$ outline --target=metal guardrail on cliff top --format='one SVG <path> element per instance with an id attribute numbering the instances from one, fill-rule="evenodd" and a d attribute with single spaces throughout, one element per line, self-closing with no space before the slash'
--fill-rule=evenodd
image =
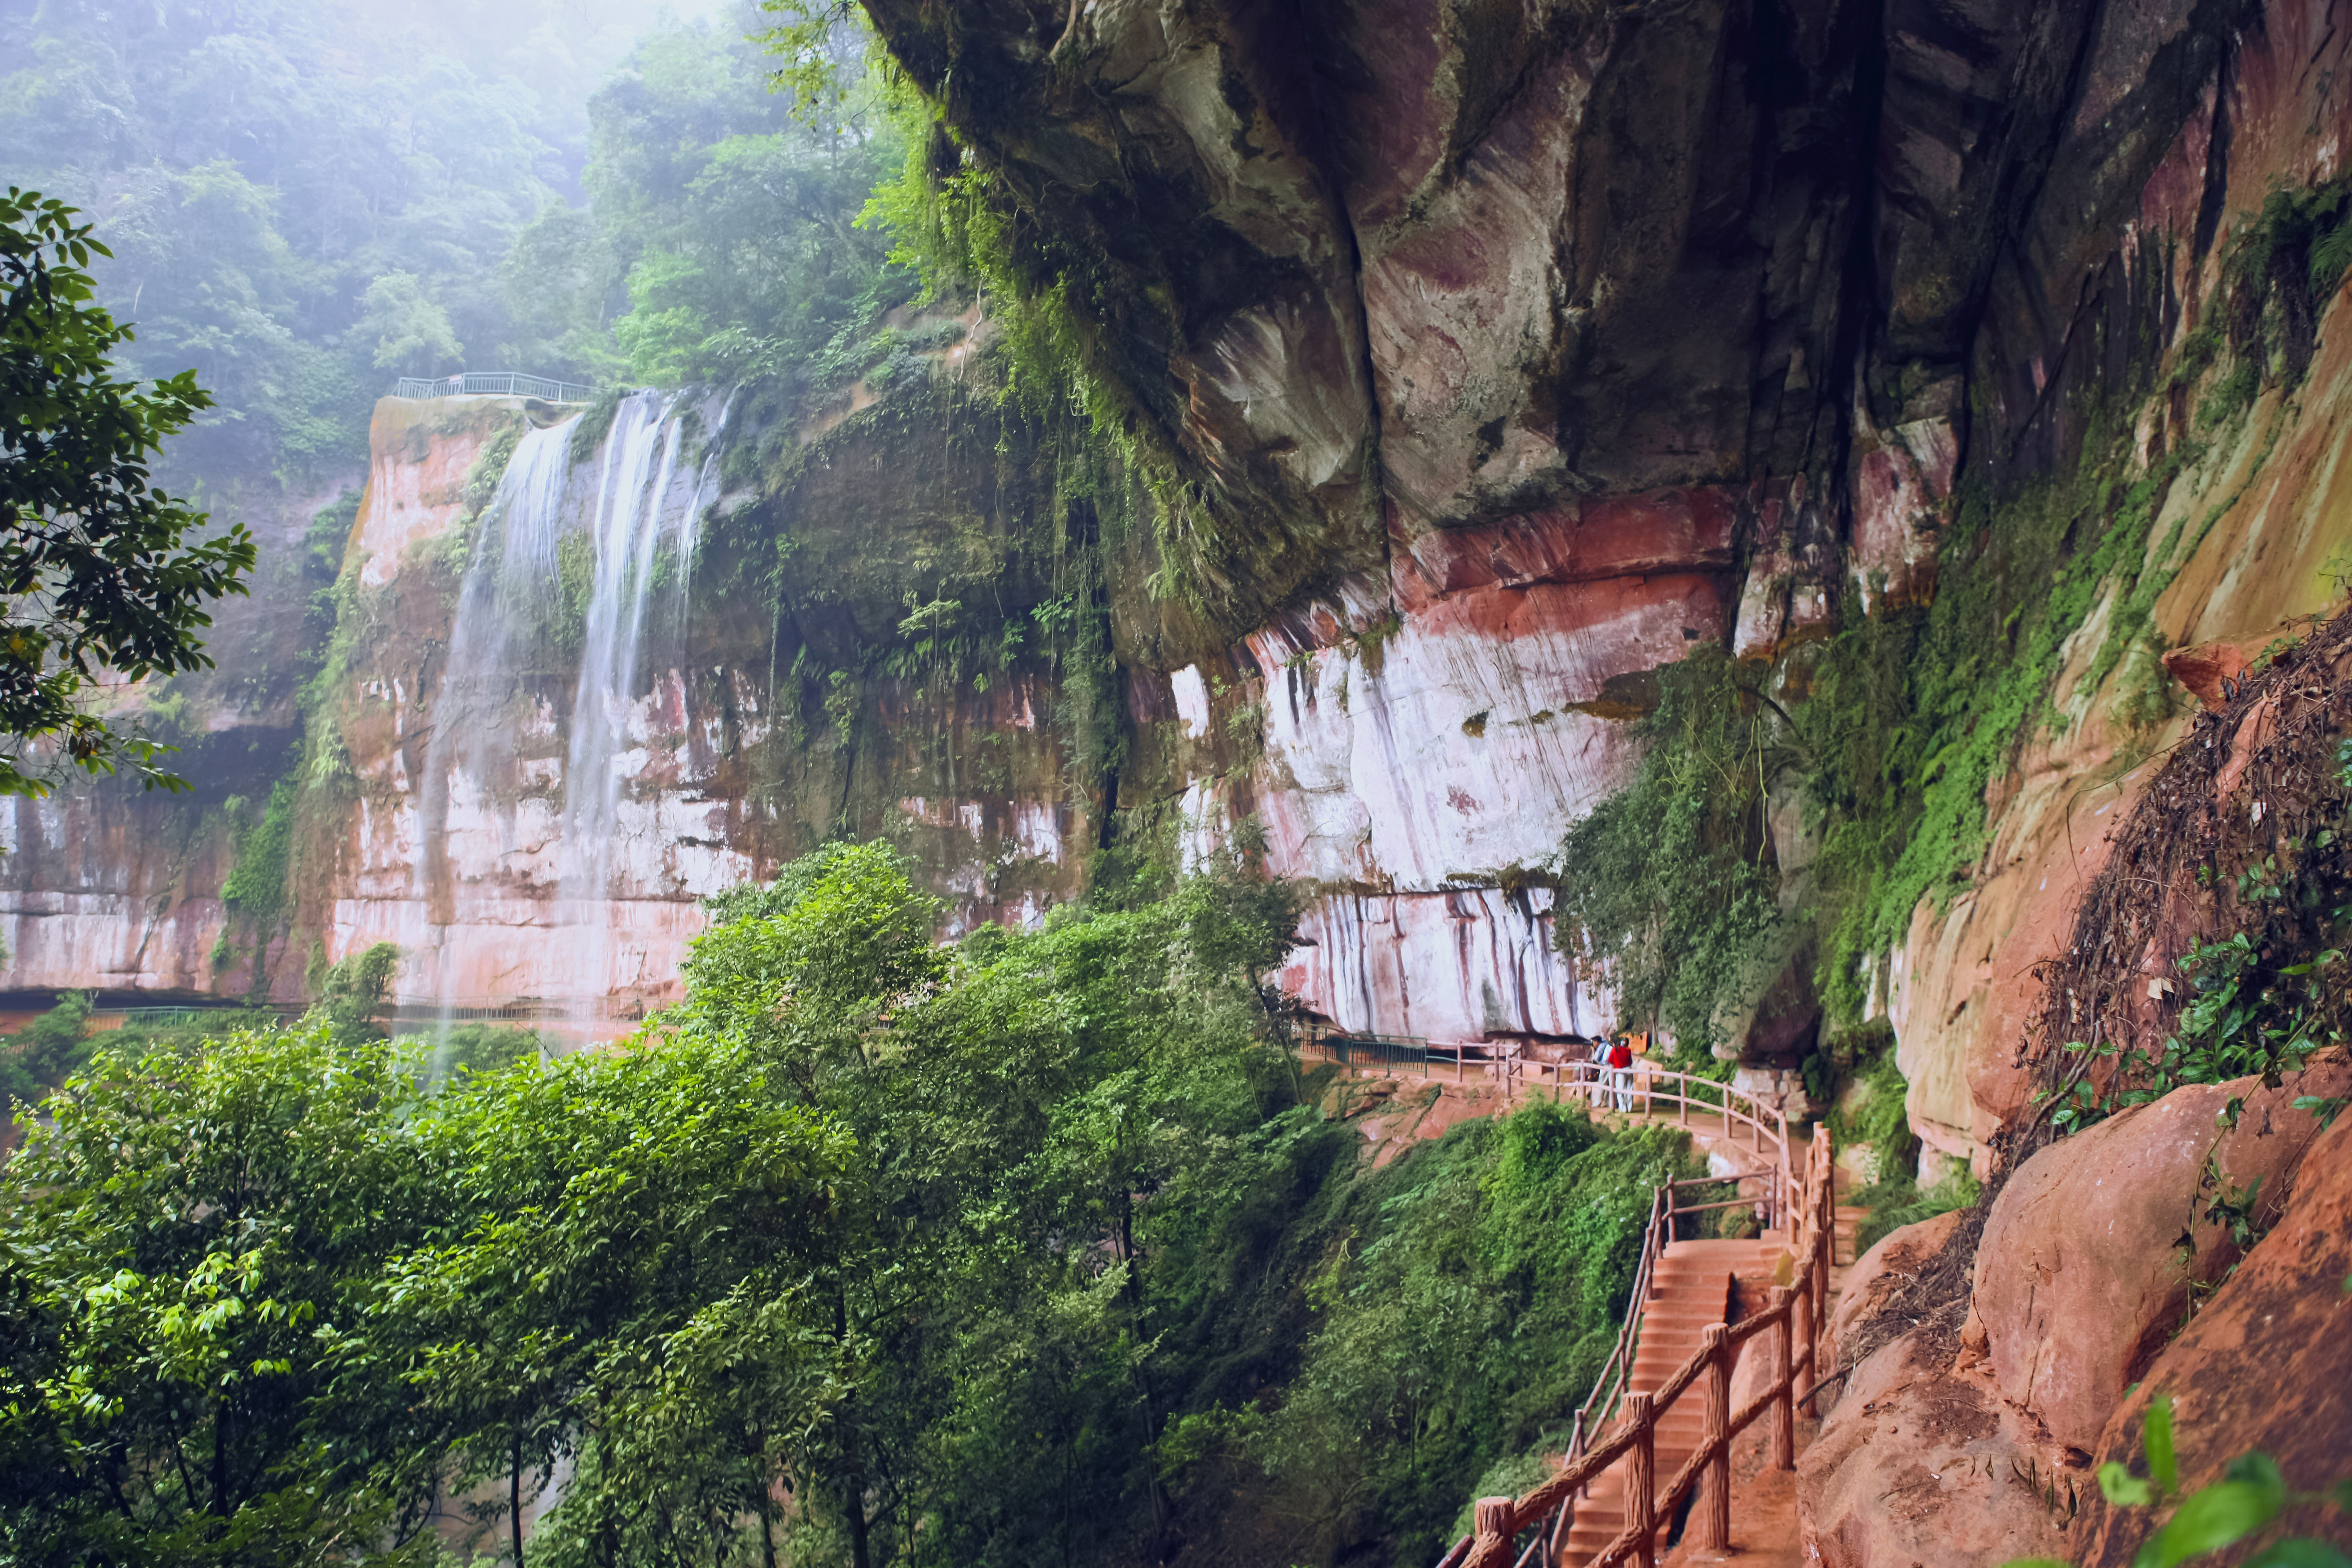
<path id="1" fill-rule="evenodd" d="M 594 398 L 595 386 L 514 373 L 466 373 L 440 378 L 399 378 L 392 394 L 393 397 L 424 399 L 462 395 L 521 396 L 559 403 L 585 403 Z"/>
<path id="2" fill-rule="evenodd" d="M 506 997 L 480 996 L 442 997 L 395 994 L 385 999 L 378 1014 L 399 1022 L 430 1021 L 500 1023 L 642 1022 L 649 1012 L 670 1004 L 630 995 L 580 998 Z"/>
<path id="3" fill-rule="evenodd" d="M 1722 1551 L 1729 1544 L 1729 1443 L 1760 1415 L 1771 1412 L 1771 1462 L 1776 1469 L 1794 1468 L 1794 1415 L 1811 1406 L 1807 1379 L 1818 1363 L 1833 1254 L 1834 1204 L 1831 1139 L 1820 1129 L 1804 1151 L 1801 1179 L 1792 1166 L 1785 1114 L 1721 1083 L 1677 1072 L 1652 1072 L 1639 1093 L 1643 1100 L 1675 1103 L 1686 1126 L 1693 1103 L 1723 1115 L 1727 1137 L 1738 1122 L 1750 1127 L 1755 1146 L 1774 1155 L 1761 1203 L 1771 1228 L 1792 1227 L 1791 1252 L 1800 1261 L 1791 1285 L 1772 1289 L 1769 1305 L 1733 1324 L 1710 1327 L 1701 1349 L 1650 1393 L 1627 1391 L 1651 1281 L 1679 1215 L 1758 1203 L 1751 1197 L 1690 1206 L 1677 1203 L 1677 1188 L 1720 1184 L 1717 1181 L 1667 1182 L 1655 1189 L 1627 1316 L 1609 1362 L 1578 1412 L 1561 1469 L 1524 1498 L 1481 1499 L 1475 1502 L 1474 1533 L 1458 1541 L 1437 1568 L 1540 1568 L 1558 1560 L 1573 1520 L 1576 1500 L 1608 1466 L 1626 1457 L 1625 1528 L 1583 1568 L 1613 1568 L 1628 1560 L 1654 1568 L 1659 1522 L 1670 1519 L 1704 1476 L 1707 1482 L 1706 1506 L 1696 1518 L 1699 1551 Z M 1655 1488 L 1655 1440 L 1658 1423 L 1675 1402 L 1696 1387 L 1705 1402 L 1702 1443 L 1661 1493 Z M 1728 1408 L 1729 1380 L 1738 1346 L 1769 1332 L 1773 1345 L 1774 1381 L 1736 1415 Z M 1591 1063 L 1577 1063 L 1569 1095 L 1604 1108 L 1628 1089 Z M 1614 1427 L 1596 1443 L 1590 1435 L 1613 1417 Z"/>

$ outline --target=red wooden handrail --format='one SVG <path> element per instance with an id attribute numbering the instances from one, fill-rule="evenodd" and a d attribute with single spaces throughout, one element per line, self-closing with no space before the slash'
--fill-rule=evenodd
<path id="1" fill-rule="evenodd" d="M 1702 1476 L 1708 1478 L 1707 1508 L 1697 1519 L 1702 1550 L 1721 1550 L 1728 1544 L 1728 1445 L 1768 1410 L 1772 1413 L 1771 1461 L 1777 1469 L 1793 1469 L 1794 1399 L 1816 1364 L 1833 1248 L 1834 1205 L 1830 1139 L 1824 1128 L 1811 1141 L 1796 1213 L 1796 1251 L 1801 1258 L 1792 1288 L 1774 1289 L 1769 1306 L 1734 1324 L 1711 1328 L 1702 1347 L 1654 1393 L 1627 1395 L 1627 1413 L 1604 1440 L 1586 1448 L 1583 1408 L 1563 1468 L 1522 1499 L 1481 1499 L 1475 1512 L 1476 1529 L 1447 1552 L 1438 1568 L 1505 1568 L 1520 1533 L 1548 1523 L 1517 1558 L 1519 1568 L 1549 1562 L 1565 1538 L 1577 1495 L 1603 1469 L 1629 1453 L 1625 1529 L 1585 1567 L 1612 1568 L 1631 1557 L 1646 1568 L 1654 1568 L 1658 1521 L 1670 1518 Z M 1702 1444 L 1660 1492 L 1654 1486 L 1655 1430 L 1660 1417 L 1696 1386 L 1705 1401 Z M 1759 1396 L 1734 1414 L 1727 1406 L 1733 1357 L 1745 1341 L 1768 1331 L 1774 1335 L 1774 1379 Z M 1660 1218 L 1672 1222 L 1672 1184 L 1654 1198 L 1651 1231 L 1620 1348 L 1630 1355 Z"/>
<path id="2" fill-rule="evenodd" d="M 1658 1258 L 1672 1238 L 1673 1220 L 1682 1211 L 1675 1200 L 1676 1182 L 1662 1184 L 1654 1195 L 1625 1321 L 1612 1353 L 1587 1398 L 1574 1414 L 1568 1459 L 1578 1458 L 1590 1434 L 1617 1409 L 1638 1343 L 1639 1325 Z M 1665 1098 L 1680 1105 L 1685 1119 L 1691 1103 L 1707 1104 L 1691 1092 L 1698 1083 L 1722 1097 L 1721 1110 L 1728 1131 L 1735 1112 L 1763 1138 L 1767 1113 L 1774 1119 L 1770 1137 L 1774 1159 L 1763 1201 L 1768 1222 L 1776 1227 L 1786 1223 L 1786 1196 L 1791 1187 L 1786 1115 L 1774 1107 L 1769 1110 L 1751 1095 L 1727 1085 L 1676 1070 L 1651 1073 L 1647 1093 L 1652 1099 Z M 1593 1063 L 1563 1064 L 1579 1071 L 1570 1087 L 1591 1105 L 1609 1089 Z"/>

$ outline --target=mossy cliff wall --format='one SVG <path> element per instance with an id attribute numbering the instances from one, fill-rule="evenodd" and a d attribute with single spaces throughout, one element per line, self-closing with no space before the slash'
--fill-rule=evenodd
<path id="1" fill-rule="evenodd" d="M 0 941 L 6 948 L 0 988 L 59 986 L 166 991 L 243 990 L 251 953 L 219 941 L 234 919 L 223 898 L 242 839 L 262 829 L 273 785 L 294 765 L 302 747 L 301 687 L 314 669 L 324 623 L 314 595 L 332 583 L 365 475 L 357 471 L 289 489 L 268 475 L 205 500 L 217 511 L 237 515 L 254 532 L 261 552 L 248 595 L 215 604 L 207 642 L 215 668 L 174 682 L 171 691 L 116 693 L 112 710 L 179 752 L 174 763 L 194 786 L 184 795 L 72 785 L 50 798 L 0 801 Z"/>
<path id="2" fill-rule="evenodd" d="M 1483 7 L 1438 3 L 1128 5 L 871 0 L 866 9 L 1010 234 L 1003 282 L 1066 320 L 1132 443 L 1180 478 L 1193 505 L 1173 566 L 1193 571 L 1204 613 L 1176 605 L 1125 638 L 1135 664 L 1164 668 L 1194 731 L 1256 733 L 1262 755 L 1210 761 L 1189 802 L 1266 826 L 1275 866 L 1325 889 L 1291 978 L 1348 1021 L 1418 1033 L 1566 1029 L 1608 1020 L 1542 951 L 1550 898 L 1589 868 L 1556 858 L 1566 826 L 1626 781 L 1657 671 L 1696 647 L 1730 652 L 1767 769 L 1753 813 L 1782 905 L 1717 1017 L 1758 1081 L 1801 1097 L 1796 1068 L 1826 1037 L 1891 1014 L 1929 1152 L 1981 1163 L 1990 1132 L 2021 1106 L 2024 1012 L 2103 827 L 2188 706 L 2158 656 L 2221 637 L 2251 644 L 2339 596 L 2326 563 L 2351 549 L 2343 269 L 2314 265 L 2323 228 L 2280 218 L 2341 208 L 2352 40 L 2315 2 Z"/>

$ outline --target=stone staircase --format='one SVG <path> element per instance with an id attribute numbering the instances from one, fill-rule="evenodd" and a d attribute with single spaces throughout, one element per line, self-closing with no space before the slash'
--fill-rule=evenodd
<path id="1" fill-rule="evenodd" d="M 1658 1260 L 1646 1308 L 1642 1310 L 1640 1336 L 1629 1380 L 1628 1392 L 1654 1392 L 1701 1347 L 1706 1328 L 1726 1322 L 1734 1275 L 1769 1270 L 1784 1242 L 1777 1237 L 1756 1241 L 1697 1240 L 1668 1243 Z M 1560 1563 L 1566 1568 L 1589 1563 L 1626 1527 L 1623 1498 L 1626 1460 L 1621 1460 L 1594 1479 L 1589 1498 L 1577 1503 Z M 1655 1476 L 1661 1479 L 1673 1475 L 1700 1446 L 1702 1415 L 1697 1400 L 1685 1398 L 1660 1417 L 1655 1443 Z"/>

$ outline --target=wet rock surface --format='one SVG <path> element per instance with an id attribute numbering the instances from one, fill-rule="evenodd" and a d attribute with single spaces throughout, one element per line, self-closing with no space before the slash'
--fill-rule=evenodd
<path id="1" fill-rule="evenodd" d="M 848 703 L 832 684 L 919 605 L 954 605 L 956 636 L 998 637 L 1073 590 L 1059 562 L 1103 520 L 1063 509 L 1036 431 L 992 426 L 944 383 L 846 414 L 725 510 L 760 550 L 793 540 L 786 593 L 714 592 L 678 658 L 647 670 L 628 721 L 630 847 L 605 895 L 622 958 L 594 975 L 498 955 L 550 930 L 534 800 L 559 795 L 568 669 L 548 669 L 522 776 L 449 795 L 455 860 L 424 876 L 407 805 L 449 630 L 432 554 L 450 539 L 487 427 L 460 430 L 387 405 L 355 547 L 375 620 L 348 712 L 366 803 L 275 947 L 218 943 L 232 834 L 101 796 L 14 810 L 9 984 L 241 991 L 260 977 L 290 994 L 313 942 L 331 959 L 379 934 L 415 947 L 476 888 L 463 990 L 647 989 L 695 929 L 694 898 L 844 830 L 897 836 L 932 873 L 956 923 L 1031 920 L 1079 888 L 1110 807 L 1181 817 L 1196 849 L 1255 816 L 1276 870 L 1309 881 L 1317 899 L 1286 981 L 1347 1026 L 1450 1040 L 1585 1034 L 1613 1020 L 1550 943 L 1551 859 L 1568 826 L 1624 780 L 1662 669 L 1697 647 L 1722 647 L 1784 674 L 1852 618 L 1927 599 L 1966 485 L 2019 486 L 2070 460 L 2095 410 L 2128 384 L 2126 344 L 2179 342 L 2214 287 L 2223 245 L 2273 189 L 2335 178 L 2352 37 L 2309 5 L 1631 9 L 1316 4 L 1296 6 L 876 3 L 883 37 L 1032 219 L 1019 267 L 1085 279 L 1098 374 L 1205 500 L 1200 603 L 1144 590 L 1160 562 L 1149 526 L 1105 544 L 1113 675 L 1083 724 L 1057 672 L 1032 666 L 982 689 L 931 668 L 877 677 Z M 2032 1092 L 2016 1045 L 2074 895 L 2147 776 L 2085 647 L 2059 678 L 2068 728 L 2033 740 L 1991 800 L 1987 858 L 1950 903 L 1931 899 L 1885 970 L 1916 1125 L 1935 1156 L 1977 1160 Z M 2155 523 L 2187 542 L 2150 625 L 2173 644 L 2242 643 L 2314 606 L 2352 482 L 2352 343 L 2326 300 L 2299 389 L 2215 447 Z M 1786 1067 L 1815 1027 L 1809 952 L 1795 952 L 1743 1028 L 1754 1066 Z M 289 740 L 247 714 L 232 792 L 266 795 Z M 2203 437 L 2179 398 L 2142 415 L 2145 455 Z"/>

